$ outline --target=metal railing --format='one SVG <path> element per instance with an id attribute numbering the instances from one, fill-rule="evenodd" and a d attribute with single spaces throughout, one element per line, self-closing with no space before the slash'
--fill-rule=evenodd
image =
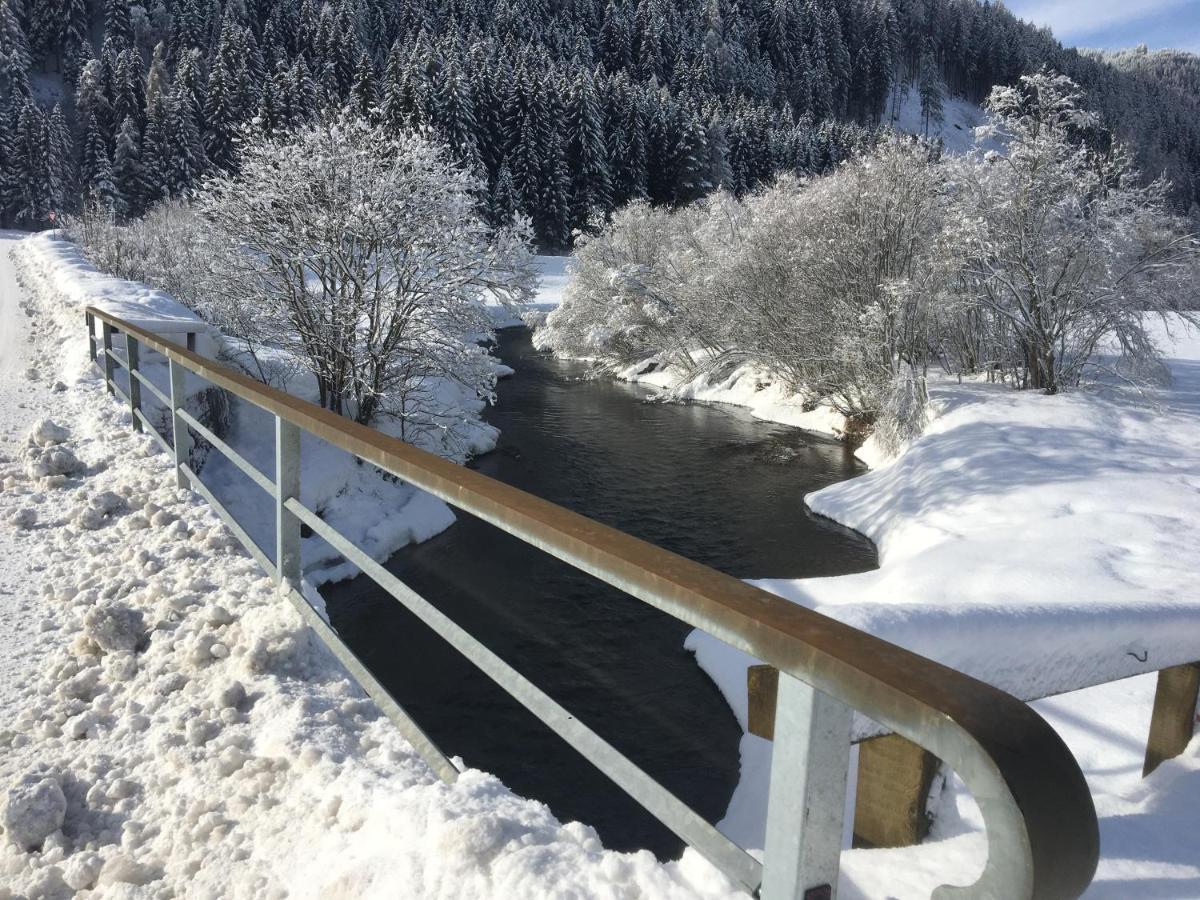
<path id="1" fill-rule="evenodd" d="M 1054 898 L 1078 896 L 1090 882 L 1097 864 L 1099 843 L 1095 810 L 1081 770 L 1060 737 L 1027 705 L 996 688 L 847 625 L 269 387 L 93 307 L 86 314 L 92 357 L 101 356 L 107 388 L 129 404 L 135 429 L 152 433 L 173 458 L 179 484 L 202 494 L 312 627 L 440 777 L 452 782 L 458 770 L 400 706 L 394 701 L 302 596 L 300 548 L 301 524 L 307 525 L 469 659 L 655 816 L 742 887 L 769 900 L 804 900 L 836 896 L 853 710 L 930 751 L 958 774 L 974 795 L 986 824 L 988 857 L 980 878 L 971 886 L 940 886 L 936 898 Z M 732 842 L 544 692 L 300 503 L 300 432 L 308 432 L 780 670 L 763 864 Z M 275 416 L 276 427 L 275 479 L 263 474 L 183 408 L 185 370 Z M 188 464 L 189 428 L 205 438 L 272 498 L 276 511 L 275 561 L 239 525 Z M 169 361 L 170 395 L 140 372 L 140 349 L 153 349 Z M 172 438 L 159 434 L 141 408 L 142 387 L 168 407 Z M 114 381 L 114 366 L 128 369 L 127 393 Z M 124 358 L 112 347 L 115 333 L 124 334 Z M 102 323 L 99 347 L 94 323 Z"/>

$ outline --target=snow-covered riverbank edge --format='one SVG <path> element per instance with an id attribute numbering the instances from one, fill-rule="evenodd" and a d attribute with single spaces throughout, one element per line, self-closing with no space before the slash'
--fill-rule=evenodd
<path id="1" fill-rule="evenodd" d="M 693 853 L 664 866 L 648 855 L 605 852 L 589 827 L 559 824 L 543 805 L 514 796 L 492 776 L 468 770 L 453 787 L 441 784 L 309 633 L 198 497 L 174 489 L 168 462 L 148 437 L 132 434 L 127 411 L 106 395 L 96 371 L 87 365 L 82 315 L 56 308 L 49 297 L 29 297 L 33 319 L 9 317 L 0 326 L 28 333 L 34 379 L 67 385 L 54 396 L 53 416 L 68 432 L 40 431 L 45 447 L 30 447 L 21 433 L 4 439 L 0 507 L 0 604 L 9 618 L 37 619 L 37 629 L 8 631 L 0 643 L 11 677 L 0 690 L 0 788 L 28 775 L 27 808 L 4 801 L 8 833 L 0 836 L 0 897 L 397 897 L 611 897 L 725 897 L 734 893 L 726 881 Z M 35 465 L 54 453 L 67 470 L 65 480 L 42 481 Z M 17 387 L 0 395 L 0 407 L 11 411 L 30 394 Z M 36 851 L 11 842 L 18 835 Z"/>
<path id="2" fill-rule="evenodd" d="M 1200 337 L 1181 328 L 1160 335 L 1175 381 L 1157 409 L 1134 399 L 1080 394 L 1051 397 L 984 384 L 935 383 L 931 392 L 936 414 L 923 435 L 892 460 L 869 452 L 872 472 L 805 497 L 812 509 L 870 537 L 879 549 L 880 569 L 838 578 L 756 581 L 760 586 L 1028 698 L 1062 695 L 1033 703 L 1066 740 L 1088 777 L 1101 820 L 1102 862 L 1089 896 L 1129 897 L 1158 879 L 1170 879 L 1172 897 L 1200 897 L 1200 858 L 1193 841 L 1200 819 L 1200 736 L 1184 755 L 1142 781 L 1141 766 L 1154 692 L 1154 675 L 1140 674 L 1200 658 L 1200 600 L 1193 591 L 1200 550 L 1194 524 L 1200 516 Z M 843 858 L 843 897 L 924 897 L 939 882 L 968 883 L 981 868 L 986 851 L 977 808 L 959 781 L 952 777 L 934 808 L 938 817 L 931 841 L 919 847 L 885 851 L 848 851 Z M 761 846 L 772 744 L 747 734 L 742 741 L 742 778 L 721 829 L 746 846 Z M 695 631 L 687 642 L 746 728 L 746 667 L 758 661 Z"/>

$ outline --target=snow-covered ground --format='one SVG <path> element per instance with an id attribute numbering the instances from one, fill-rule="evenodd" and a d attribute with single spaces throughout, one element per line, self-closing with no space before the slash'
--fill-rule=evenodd
<path id="1" fill-rule="evenodd" d="M 1085 771 L 1101 818 L 1102 863 L 1088 896 L 1200 898 L 1200 736 L 1183 757 L 1140 779 L 1155 682 L 1154 669 L 1200 659 L 1200 599 L 1195 590 L 1200 554 L 1200 336 L 1179 327 L 1161 335 L 1175 381 L 1155 407 L 1129 398 L 1077 394 L 1051 397 L 984 384 L 938 383 L 931 392 L 938 412 L 927 432 L 894 461 L 868 452 L 874 471 L 807 497 L 811 509 L 868 534 L 880 548 L 878 571 L 827 579 L 759 581 L 762 587 L 1000 686 L 1026 699 L 1058 695 L 1032 704 L 1062 735 Z M 934 839 L 921 847 L 888 851 L 849 851 L 844 858 L 844 896 L 924 897 L 939 882 L 966 883 L 982 868 L 984 850 L 977 808 L 954 778 L 938 802 Z M 742 742 L 743 777 L 722 828 L 748 846 L 760 846 L 771 744 L 748 734 Z M 717 682 L 745 727 L 745 666 L 756 661 L 696 632 L 687 643 Z"/>
<path id="2" fill-rule="evenodd" d="M 15 288 L 7 236 L 0 243 L 0 539 L 0 822 L 0 897 L 115 897 L 461 897 L 716 897 L 736 892 L 691 851 L 679 863 L 660 865 L 648 854 L 607 853 L 585 825 L 557 823 L 542 805 L 513 796 L 494 777 L 470 770 L 451 788 L 439 783 L 328 656 L 199 500 L 170 486 L 168 463 L 105 394 L 87 359 L 79 312 Z M 900 458 L 808 499 L 815 509 L 867 533 L 880 545 L 880 570 L 847 578 L 763 583 L 768 588 L 1032 696 L 1200 657 L 1200 607 L 1187 590 L 1200 566 L 1200 340 L 1186 338 L 1172 352 L 1176 384 L 1159 409 L 1099 396 L 1042 397 L 985 385 L 938 385 L 938 418 Z M 1090 782 L 1101 818 L 1102 862 L 1091 896 L 1200 898 L 1200 739 L 1145 781 L 1139 775 L 1153 692 L 1152 674 L 1035 702 L 1076 754 Z M 985 853 L 978 811 L 953 778 L 938 800 L 934 839 L 918 848 L 845 853 L 841 897 L 924 897 L 935 883 L 972 881 Z M 722 827 L 748 846 L 759 847 L 770 743 L 743 738 L 743 779 Z M 760 374 L 746 370 L 721 384 L 696 384 L 693 398 L 744 403 L 766 417 L 824 428 Z M 688 641 L 745 724 L 745 658 L 700 634 Z M 67 431 L 35 426 L 46 408 Z"/>
<path id="3" fill-rule="evenodd" d="M 927 137 L 941 139 L 944 149 L 950 153 L 967 153 L 977 147 L 975 129 L 985 124 L 987 113 L 978 105 L 960 98 L 947 97 L 943 104 L 943 122 L 931 122 Z M 895 115 L 890 114 L 891 107 L 889 103 L 886 123 L 898 131 L 912 134 L 925 135 L 926 131 L 922 116 L 919 90 L 916 85 L 911 85 L 905 91 Z M 984 150 L 997 148 L 994 140 L 990 139 L 981 144 Z"/>
<path id="4" fill-rule="evenodd" d="M 311 635 L 199 498 L 174 488 L 167 461 L 147 437 L 131 433 L 128 413 L 105 394 L 98 375 L 87 366 L 84 331 L 79 311 L 18 289 L 8 256 L 17 236 L 5 235 L 0 242 L 0 612 L 0 898 L 338 898 L 727 897 L 734 893 L 723 878 L 693 853 L 662 866 L 650 855 L 605 852 L 589 827 L 557 822 L 543 805 L 514 796 L 491 775 L 467 770 L 453 787 L 439 782 Z M 47 410 L 60 428 L 36 425 Z"/>

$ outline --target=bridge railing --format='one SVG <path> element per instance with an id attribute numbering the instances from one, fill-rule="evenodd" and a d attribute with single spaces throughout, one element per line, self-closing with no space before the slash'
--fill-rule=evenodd
<path id="1" fill-rule="evenodd" d="M 202 494 L 317 633 L 441 778 L 453 781 L 458 770 L 401 706 L 394 701 L 304 598 L 301 588 L 300 526 L 310 527 L 519 701 L 658 819 L 745 889 L 769 900 L 817 900 L 836 896 L 853 710 L 927 750 L 955 771 L 973 793 L 985 821 L 988 857 L 980 878 L 969 886 L 942 885 L 934 894 L 940 898 L 1055 898 L 1079 896 L 1095 873 L 1099 841 L 1095 811 L 1084 777 L 1065 744 L 1043 719 L 1018 699 L 973 678 L 704 566 L 267 386 L 96 308 L 86 311 L 91 355 L 102 365 L 107 388 L 129 405 L 135 430 L 150 432 L 173 458 L 178 484 Z M 429 603 L 300 502 L 300 436 L 304 431 L 358 457 L 778 669 L 779 673 L 763 863 L 739 847 L 462 627 Z M 275 476 L 269 478 L 183 408 L 185 371 L 272 414 L 275 420 Z M 190 428 L 256 482 L 276 507 L 274 553 L 258 546 L 189 466 Z M 161 390 L 140 369 L 143 350 L 154 350 L 168 361 L 170 391 Z M 142 409 L 143 388 L 170 410 L 170 435 L 160 435 Z M 129 372 L 124 392 L 113 375 L 118 365 Z"/>

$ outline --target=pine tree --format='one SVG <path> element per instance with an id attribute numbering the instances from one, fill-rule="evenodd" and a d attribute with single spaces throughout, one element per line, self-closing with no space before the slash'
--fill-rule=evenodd
<path id="1" fill-rule="evenodd" d="M 105 140 L 94 117 L 89 124 L 83 158 L 82 178 L 88 206 L 101 211 L 109 216 L 115 216 L 118 203 L 117 191 L 113 178 L 110 159 Z"/>
<path id="2" fill-rule="evenodd" d="M 19 172 L 17 171 L 16 130 L 11 128 L 0 128 L 0 222 L 6 227 L 13 223 L 13 214 L 16 206 L 20 183 Z M 10 96 L 0 92 L 0 121 L 11 122 L 15 115 Z"/>
<path id="3" fill-rule="evenodd" d="M 931 52 L 927 51 L 922 58 L 920 83 L 919 87 L 922 121 L 925 135 L 929 134 L 931 125 L 941 125 L 944 119 L 944 86 L 939 69 Z"/>
<path id="4" fill-rule="evenodd" d="M 169 194 L 174 197 L 185 195 L 194 185 L 206 167 L 206 160 L 194 101 L 189 93 L 177 84 L 168 104 L 166 121 L 167 145 L 170 149 L 167 171 L 167 185 Z"/>
<path id="5" fill-rule="evenodd" d="M 128 0 L 104 0 L 104 28 L 105 40 L 112 42 L 117 52 L 132 47 L 134 35 Z"/>
<path id="6" fill-rule="evenodd" d="M 140 156 L 142 172 L 143 204 L 147 209 L 170 196 L 168 177 L 171 152 L 166 140 L 166 108 L 170 96 L 159 89 L 148 102 L 145 117 L 146 124 L 142 134 Z"/>
<path id="7" fill-rule="evenodd" d="M 31 60 L 28 44 L 24 30 L 13 4 L 13 0 L 0 0 L 0 94 L 9 98 L 18 109 L 22 98 L 28 97 L 30 93 L 28 76 Z"/>
<path id="8" fill-rule="evenodd" d="M 48 126 L 48 156 L 47 163 L 49 207 L 55 214 L 73 211 L 76 185 L 74 146 L 70 129 L 61 105 L 56 103 L 51 114 Z"/>
<path id="9" fill-rule="evenodd" d="M 511 171 L 506 160 L 500 166 L 489 207 L 491 224 L 496 228 L 501 228 L 512 223 L 516 215 L 520 212 L 514 184 Z"/>
<path id="10" fill-rule="evenodd" d="M 48 219 L 49 181 L 48 152 L 48 137 L 45 117 L 37 103 L 29 98 L 25 98 L 17 122 L 13 169 L 18 176 L 19 192 L 16 198 L 15 218 L 19 225 L 32 228 L 42 227 Z"/>
<path id="11" fill-rule="evenodd" d="M 89 16 L 87 0 L 65 0 L 62 9 L 63 22 L 62 41 L 62 70 L 64 81 L 68 84 L 74 84 L 78 79 L 80 69 L 90 54 Z"/>
<path id="12" fill-rule="evenodd" d="M 483 165 L 476 141 L 477 124 L 471 95 L 456 63 L 451 62 L 442 71 L 434 96 L 435 119 L 433 125 L 452 153 L 469 171 L 482 172 Z"/>
<path id="13" fill-rule="evenodd" d="M 350 98 L 351 106 L 361 117 L 370 121 L 376 121 L 379 116 L 379 99 L 376 84 L 375 70 L 368 55 L 364 52 L 360 56 L 357 68 L 355 72 Z"/>
<path id="14" fill-rule="evenodd" d="M 133 117 L 127 117 L 122 124 L 117 136 L 112 165 L 112 175 L 115 188 L 114 212 L 118 220 L 125 220 L 140 215 L 144 208 L 145 188 L 140 149 L 141 137 L 137 124 Z"/>
<path id="15" fill-rule="evenodd" d="M 566 140 L 566 162 L 571 181 L 570 191 L 571 229 L 584 229 L 595 217 L 606 215 L 612 208 L 612 187 L 601 113 L 593 82 L 589 74 L 583 71 L 574 79 L 567 95 L 565 104 Z"/>

